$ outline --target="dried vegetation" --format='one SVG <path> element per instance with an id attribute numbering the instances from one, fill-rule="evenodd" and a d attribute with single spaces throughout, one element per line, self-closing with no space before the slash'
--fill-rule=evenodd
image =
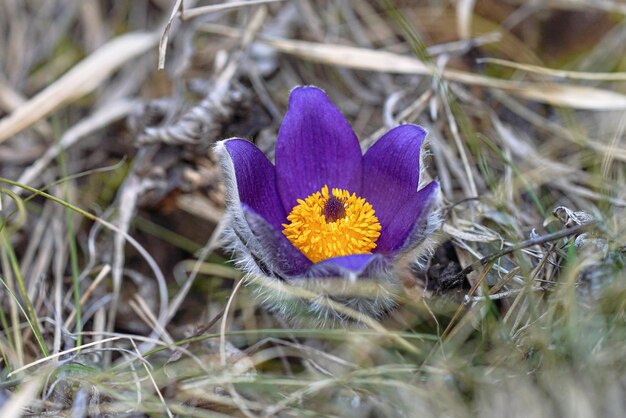
<path id="1" fill-rule="evenodd" d="M 328 0 L 247 1 L 212 5 L 178 1 L 3 0 L 0 11 L 0 415 L 107 416 L 423 416 L 626 417 L 626 273 L 626 169 L 626 9 L 620 1 L 499 2 L 494 0 L 443 2 Z M 291 87 L 309 83 L 325 88 L 353 124 L 366 149 L 383 131 L 402 122 L 419 123 L 430 131 L 429 175 L 440 179 L 445 202 L 445 221 L 436 252 L 426 269 L 406 271 L 404 295 L 398 309 L 383 322 L 364 319 L 359 329 L 302 329 L 281 323 L 259 306 L 221 249 L 224 195 L 212 149 L 214 141 L 231 136 L 249 137 L 270 154 Z"/>

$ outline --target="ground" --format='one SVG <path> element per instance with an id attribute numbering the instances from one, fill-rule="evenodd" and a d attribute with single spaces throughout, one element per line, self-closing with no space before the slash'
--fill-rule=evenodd
<path id="1" fill-rule="evenodd" d="M 618 1 L 547 2 L 354 0 L 256 0 L 245 2 L 6 0 L 0 3 L 0 348 L 0 416 L 172 416 L 555 417 L 626 417 L 626 279 L 626 137 L 626 8 Z M 433 235 L 433 251 L 403 262 L 395 271 L 402 286 L 397 305 L 388 315 L 326 327 L 310 322 L 288 321 L 267 309 L 225 248 L 225 189 L 214 148 L 216 141 L 235 136 L 251 140 L 271 158 L 290 91 L 299 84 L 322 87 L 342 111 L 366 149 L 387 130 L 401 123 L 417 123 L 429 130 L 425 177 L 441 182 L 441 225 Z"/>

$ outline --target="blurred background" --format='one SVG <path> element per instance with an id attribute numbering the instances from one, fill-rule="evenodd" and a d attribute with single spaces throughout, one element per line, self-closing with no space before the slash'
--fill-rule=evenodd
<path id="1" fill-rule="evenodd" d="M 1 0 L 0 9 L 0 415 L 4 417 L 45 414 L 60 416 L 578 416 L 625 416 L 626 283 L 624 277 L 626 182 L 626 5 L 620 1 L 546 1 L 256 0 L 231 2 L 155 0 Z M 224 190 L 212 148 L 217 140 L 236 136 L 251 140 L 271 158 L 290 89 L 299 84 L 323 87 L 352 124 L 365 150 L 385 131 L 401 123 L 419 123 L 429 131 L 428 175 L 442 183 L 444 222 L 435 253 L 425 267 L 399 269 L 405 288 L 398 310 L 372 329 L 300 329 L 279 320 L 258 305 L 249 288 L 232 289 L 244 276 L 233 267 L 220 239 L 224 226 Z"/>

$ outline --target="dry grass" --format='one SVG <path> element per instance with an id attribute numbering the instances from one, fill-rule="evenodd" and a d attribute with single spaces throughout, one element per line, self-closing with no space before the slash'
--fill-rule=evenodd
<path id="1" fill-rule="evenodd" d="M 111 2 L 4 0 L 0 7 L 0 268 L 0 416 L 294 416 L 609 417 L 626 416 L 626 273 L 626 135 L 626 11 L 620 2 L 498 2 L 493 0 L 445 2 L 292 0 L 194 4 L 162 0 Z M 352 123 L 365 149 L 387 129 L 402 122 L 419 123 L 430 131 L 429 175 L 440 179 L 445 203 L 441 247 L 425 271 L 407 272 L 401 307 L 382 323 L 366 317 L 359 329 L 302 329 L 282 323 L 259 306 L 221 248 L 224 194 L 212 149 L 214 141 L 231 136 L 251 137 L 270 157 L 290 88 L 301 83 L 324 87 Z"/>

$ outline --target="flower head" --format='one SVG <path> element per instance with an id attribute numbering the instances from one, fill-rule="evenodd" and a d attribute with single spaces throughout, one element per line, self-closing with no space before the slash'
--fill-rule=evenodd
<path id="1" fill-rule="evenodd" d="M 288 109 L 279 131 L 275 151 L 275 165 L 249 141 L 235 138 L 218 143 L 217 148 L 225 178 L 228 199 L 227 208 L 230 218 L 229 238 L 241 267 L 253 276 L 272 281 L 273 288 L 259 291 L 274 309 L 288 316 L 311 314 L 321 321 L 345 320 L 345 314 L 332 307 L 333 303 L 342 303 L 354 311 L 378 317 L 392 308 L 399 283 L 394 267 L 400 258 L 408 255 L 415 261 L 438 223 L 439 184 L 435 180 L 420 188 L 421 151 L 426 131 L 417 125 L 401 125 L 387 132 L 362 156 L 359 142 L 349 123 L 321 89 L 307 86 L 296 88 L 291 92 Z M 284 283 L 309 291 L 321 292 L 319 297 L 307 300 L 303 296 L 283 294 L 277 298 L 276 286 Z M 346 295 L 345 288 L 350 284 L 374 290 L 372 295 Z"/>

